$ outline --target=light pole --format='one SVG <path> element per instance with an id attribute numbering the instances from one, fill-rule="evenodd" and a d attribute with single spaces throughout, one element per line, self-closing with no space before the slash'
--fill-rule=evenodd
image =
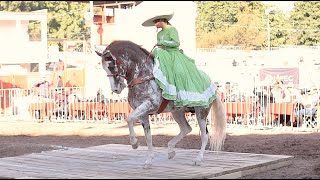
<path id="1" fill-rule="evenodd" d="M 275 10 L 274 8 L 270 8 L 266 10 L 265 13 L 267 16 L 267 35 L 268 35 L 267 37 L 268 51 L 270 51 L 270 14 L 275 14 Z"/>
<path id="2" fill-rule="evenodd" d="M 94 49 L 95 51 L 94 46 L 95 39 L 94 32 L 94 6 L 93 1 L 90 1 L 90 17 L 91 21 L 90 26 L 90 34 L 91 44 L 90 42 L 91 46 L 91 53 L 94 53 Z"/>

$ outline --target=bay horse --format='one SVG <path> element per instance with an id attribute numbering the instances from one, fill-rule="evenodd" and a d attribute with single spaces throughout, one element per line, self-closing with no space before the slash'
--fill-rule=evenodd
<path id="1" fill-rule="evenodd" d="M 180 133 L 168 142 L 168 159 L 174 158 L 175 154 L 174 148 L 176 144 L 192 131 L 192 129 L 185 117 L 185 112 L 194 111 L 200 128 L 201 146 L 199 153 L 192 162 L 193 165 L 200 165 L 203 160 L 204 152 L 210 138 L 210 149 L 216 151 L 221 151 L 226 137 L 226 119 L 225 110 L 218 94 L 215 100 L 207 107 L 198 106 L 196 107 L 179 107 L 175 106 L 174 101 L 169 101 L 162 99 L 162 90 L 157 84 L 153 75 L 153 70 L 154 64 L 153 59 L 153 55 L 145 49 L 131 41 L 119 40 L 111 43 L 105 48 L 103 52 L 95 51 L 101 58 L 101 64 L 109 79 L 111 88 L 114 93 L 120 94 L 124 88 L 128 87 L 128 100 L 129 104 L 133 110 L 128 116 L 126 120 L 128 125 L 130 143 L 135 150 L 139 146 L 134 129 L 134 124 L 139 121 L 142 125 L 144 132 L 148 149 L 147 157 L 143 168 L 149 168 L 151 167 L 154 156 L 151 131 L 149 119 L 149 115 L 153 114 L 157 114 L 161 112 L 171 112 L 173 118 L 177 123 L 180 129 Z M 211 122 L 207 123 L 207 117 L 211 109 Z M 161 107 L 164 101 L 168 101 L 165 107 Z M 207 128 L 207 124 L 211 125 L 210 132 Z"/>

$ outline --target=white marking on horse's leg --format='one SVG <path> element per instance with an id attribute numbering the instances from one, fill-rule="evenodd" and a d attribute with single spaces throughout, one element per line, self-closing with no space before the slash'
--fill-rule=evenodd
<path id="1" fill-rule="evenodd" d="M 138 117 L 144 114 L 148 111 L 148 106 L 150 109 L 150 104 L 149 102 L 145 102 L 135 109 L 133 112 L 129 113 L 127 120 L 129 131 L 130 144 L 131 144 L 133 149 L 137 149 L 139 145 L 138 139 L 136 138 L 136 134 L 133 126 L 136 121 L 138 121 Z"/>
<path id="2" fill-rule="evenodd" d="M 208 110 L 196 110 L 196 114 L 198 122 L 200 129 L 201 143 L 201 147 L 199 152 L 196 158 L 194 159 L 193 164 L 196 165 L 201 165 L 203 158 L 205 149 L 208 142 L 208 138 L 209 138 L 207 129 L 206 124 L 206 118 L 209 112 Z"/>
<path id="3" fill-rule="evenodd" d="M 201 148 L 197 156 L 194 161 L 194 165 L 201 165 L 201 161 L 202 163 L 205 148 L 208 142 L 208 137 L 206 125 L 206 121 L 204 119 L 200 119 L 198 122 L 200 129 L 201 141 L 202 145 L 201 143 Z"/>
<path id="4" fill-rule="evenodd" d="M 150 168 L 152 164 L 153 158 L 154 160 L 154 155 L 152 141 L 151 130 L 149 121 L 148 116 L 143 116 L 145 117 L 141 117 L 142 123 L 142 124 L 144 131 L 146 141 L 148 148 L 148 154 L 147 158 L 145 162 L 144 168 Z"/>
<path id="5" fill-rule="evenodd" d="M 151 108 L 153 107 L 151 102 L 148 101 L 143 103 L 134 110 L 133 112 L 129 113 L 127 121 L 129 126 L 130 136 L 130 142 L 133 148 L 134 148 L 134 145 L 138 145 L 138 144 L 135 132 L 134 134 L 133 124 L 139 119 L 137 118 L 141 118 L 144 128 L 146 140 L 148 147 L 148 153 L 144 168 L 150 168 L 152 164 L 152 161 L 154 157 L 152 143 L 151 131 L 150 128 L 149 117 L 147 113 L 150 109 Z M 136 139 L 136 144 L 135 142 Z"/>
<path id="6" fill-rule="evenodd" d="M 137 149 L 139 145 L 138 139 L 136 138 L 136 134 L 134 130 L 133 125 L 134 123 L 133 122 L 128 120 L 127 123 L 128 123 L 129 133 L 130 144 L 131 144 L 133 149 Z"/>
<path id="7" fill-rule="evenodd" d="M 172 139 L 168 142 L 168 159 L 172 159 L 175 155 L 175 151 L 174 150 L 176 143 L 177 143 L 184 138 L 187 134 L 191 132 L 192 130 L 191 126 L 190 126 L 185 117 L 185 112 L 183 111 L 178 111 L 176 112 L 172 112 L 172 115 L 175 121 L 178 123 L 180 130 L 179 134 Z"/>

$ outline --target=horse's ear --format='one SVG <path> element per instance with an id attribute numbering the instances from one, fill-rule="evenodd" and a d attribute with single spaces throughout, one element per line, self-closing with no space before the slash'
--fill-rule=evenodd
<path id="1" fill-rule="evenodd" d="M 97 55 L 101 57 L 102 53 L 101 53 L 97 51 L 95 51 Z"/>

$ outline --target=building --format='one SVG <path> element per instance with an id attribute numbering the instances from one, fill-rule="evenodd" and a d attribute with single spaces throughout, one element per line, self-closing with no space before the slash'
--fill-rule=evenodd
<path id="1" fill-rule="evenodd" d="M 196 49 L 196 34 L 195 29 L 196 9 L 196 4 L 191 1 L 123 1 L 120 3 L 114 3 L 110 1 L 107 1 L 103 4 L 94 5 L 94 7 L 99 7 L 103 8 L 104 15 L 94 15 L 94 26 L 93 31 L 95 34 L 95 45 L 108 44 L 114 40 L 130 40 L 145 47 L 149 51 L 156 42 L 156 27 L 143 27 L 141 24 L 155 12 L 160 12 L 166 10 L 174 12 L 174 16 L 170 22 L 172 24 L 176 27 L 179 33 L 181 44 L 180 48 L 187 54 L 194 57 Z"/>
<path id="2" fill-rule="evenodd" d="M 2 65 L 0 71 L 4 74 L 8 73 L 5 69 L 10 69 L 9 72 L 14 73 L 29 72 L 33 70 L 34 68 L 38 68 L 39 72 L 45 72 L 45 63 L 47 59 L 47 9 L 31 12 L 0 12 L 0 39 L 1 37 L 0 46 L 1 50 L 0 59 L 0 64 Z M 28 33 L 32 28 L 38 30 L 38 33 Z M 21 69 L 18 68 L 20 65 Z"/>

